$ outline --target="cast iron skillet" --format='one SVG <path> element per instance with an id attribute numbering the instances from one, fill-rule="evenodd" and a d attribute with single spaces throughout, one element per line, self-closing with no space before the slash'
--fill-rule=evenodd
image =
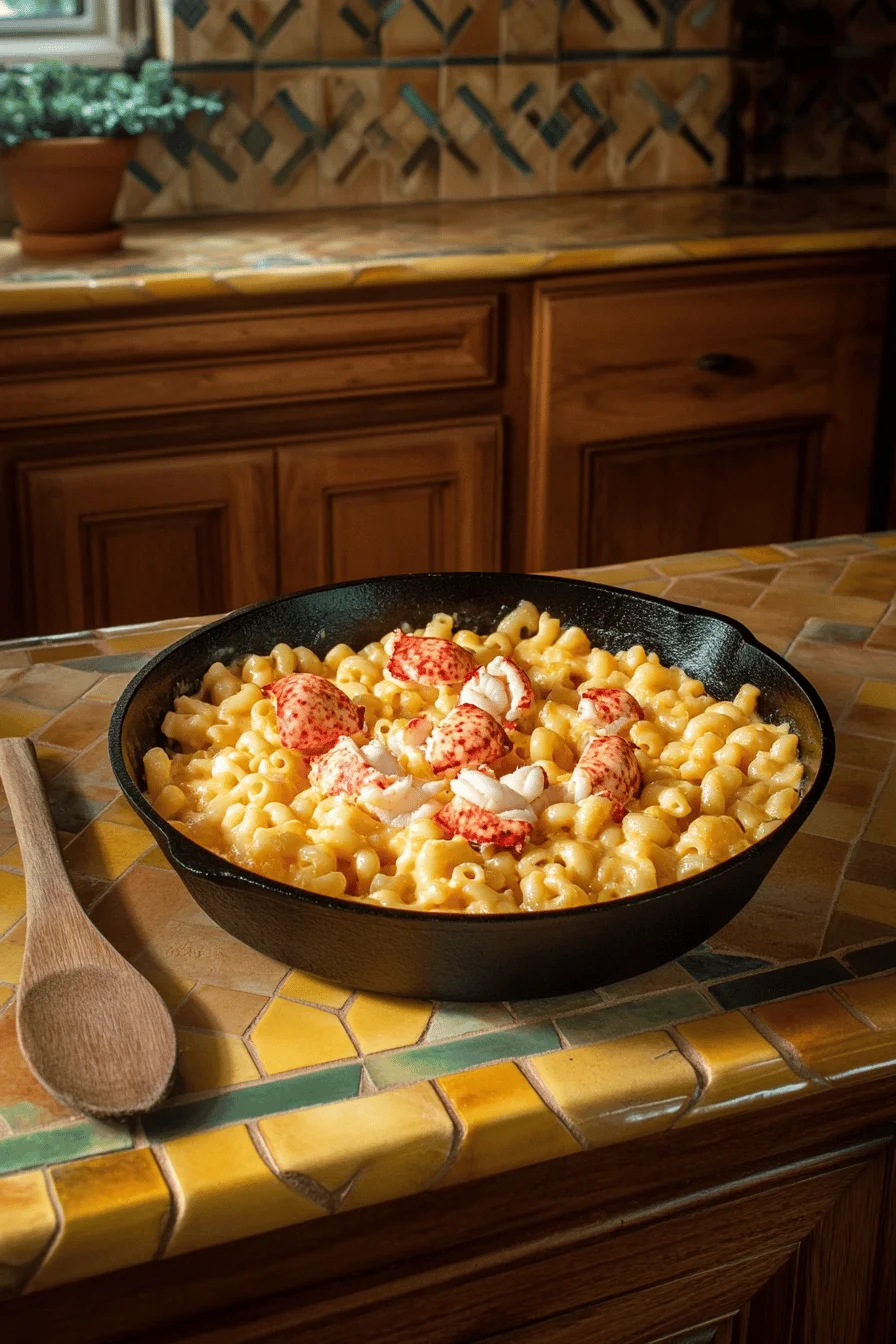
<path id="1" fill-rule="evenodd" d="M 320 588 L 253 605 L 186 636 L 151 660 L 133 679 L 118 702 L 109 731 L 110 757 L 120 786 L 202 908 L 221 926 L 260 951 L 322 977 L 372 991 L 425 998 L 476 1001 L 535 998 L 596 986 L 648 971 L 679 955 L 719 930 L 746 904 L 814 806 L 829 778 L 834 758 L 834 730 L 819 696 L 801 675 L 736 622 L 703 610 L 616 588 L 556 577 L 504 573 L 450 573 L 394 576 Z M 270 649 L 278 642 L 308 646 L 321 655 L 342 640 L 358 649 L 404 622 L 419 628 L 438 610 L 456 614 L 461 626 L 485 632 L 524 598 L 568 624 L 580 625 L 596 644 L 614 651 L 639 643 L 703 681 L 715 698 L 731 698 L 744 681 L 761 688 L 760 714 L 774 721 L 789 720 L 799 735 L 806 772 L 803 796 L 796 810 L 770 836 L 709 872 L 628 900 L 553 912 L 480 916 L 395 910 L 318 895 L 255 875 L 206 851 L 160 819 L 143 796 L 142 754 L 161 742 L 160 725 L 175 696 L 195 691 L 208 666 Z"/>

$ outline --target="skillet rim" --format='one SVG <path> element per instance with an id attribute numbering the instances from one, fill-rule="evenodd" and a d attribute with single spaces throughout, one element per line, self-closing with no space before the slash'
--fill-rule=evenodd
<path id="1" fill-rule="evenodd" d="M 792 813 L 771 833 L 720 864 L 688 878 L 623 898 L 626 908 L 634 903 L 639 908 L 667 896 L 679 895 L 736 870 L 773 846 L 782 852 L 817 804 L 830 778 L 836 755 L 835 727 L 817 689 L 792 663 L 756 638 L 742 622 L 712 610 L 608 584 L 553 574 L 531 574 L 519 571 L 435 571 L 412 574 L 386 575 L 307 588 L 240 607 L 190 632 L 161 650 L 134 674 L 117 701 L 106 737 L 114 775 L 122 792 L 150 829 L 158 831 L 171 864 L 202 880 L 247 888 L 261 887 L 265 892 L 332 911 L 351 911 L 360 916 L 383 917 L 432 925 L 434 915 L 440 924 L 470 928 L 541 920 L 591 916 L 617 906 L 619 902 L 603 902 L 563 909 L 470 915 L 462 912 L 444 912 L 401 909 L 331 897 L 272 879 L 222 858 L 175 829 L 154 810 L 129 773 L 122 749 L 124 717 L 141 684 L 173 653 L 222 626 L 279 603 L 298 598 L 396 580 L 446 580 L 460 573 L 468 579 L 544 582 L 590 590 L 601 588 L 624 599 L 632 598 L 688 616 L 710 619 L 731 628 L 740 638 L 783 670 L 803 693 L 820 727 L 821 748 L 816 776 Z"/>

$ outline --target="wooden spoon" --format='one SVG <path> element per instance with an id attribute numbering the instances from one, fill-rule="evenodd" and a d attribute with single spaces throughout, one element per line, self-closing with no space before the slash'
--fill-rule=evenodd
<path id="1" fill-rule="evenodd" d="M 31 742 L 26 739 L 0 739 L 0 770 L 21 849 L 26 882 L 27 924 L 23 972 L 18 994 L 17 1028 L 20 1046 L 32 1071 L 56 1098 L 78 1111 L 103 1116 L 127 1115 L 147 1110 L 162 1098 L 171 1080 L 175 1061 L 175 1037 L 170 1015 L 158 993 L 97 931 L 80 905 L 69 881 Z"/>

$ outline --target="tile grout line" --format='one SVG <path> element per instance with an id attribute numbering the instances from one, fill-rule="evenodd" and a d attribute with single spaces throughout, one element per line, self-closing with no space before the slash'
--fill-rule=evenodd
<path id="1" fill-rule="evenodd" d="M 321 1183 L 303 1173 L 285 1173 L 276 1163 L 264 1137 L 258 1127 L 258 1120 L 264 1117 L 244 1122 L 252 1143 L 259 1157 L 264 1164 L 279 1181 L 294 1193 L 304 1197 L 328 1214 L 336 1214 L 339 1210 L 340 1197 L 340 1190 L 332 1191 Z"/>
<path id="2" fill-rule="evenodd" d="M 590 1146 L 584 1134 L 566 1113 L 543 1082 L 533 1067 L 529 1058 L 524 1057 L 513 1061 L 548 1109 L 567 1130 L 581 1147 L 584 1151 L 588 1151 Z"/>

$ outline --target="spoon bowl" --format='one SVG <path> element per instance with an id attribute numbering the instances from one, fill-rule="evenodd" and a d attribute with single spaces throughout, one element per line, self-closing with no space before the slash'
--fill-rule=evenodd
<path id="1" fill-rule="evenodd" d="M 17 998 L 17 1028 L 21 1050 L 32 1071 L 52 1095 L 75 1110 L 97 1116 L 124 1116 L 148 1110 L 165 1095 L 173 1074 L 176 1052 L 175 1034 L 168 1010 L 156 990 L 96 930 L 78 901 L 67 874 L 31 742 L 25 739 L 4 739 L 0 741 L 0 770 L 21 850 L 26 883 L 27 927 L 22 975 Z"/>
<path id="2" fill-rule="evenodd" d="M 57 1099 L 85 1113 L 102 1116 L 122 1116 L 149 1109 L 163 1098 L 173 1066 L 173 1037 L 169 1013 L 156 991 L 127 965 L 121 969 L 87 965 L 51 973 L 33 983 L 20 998 L 17 1025 L 20 1046 L 33 1071 Z M 139 1026 L 131 1014 L 139 1013 Z"/>

